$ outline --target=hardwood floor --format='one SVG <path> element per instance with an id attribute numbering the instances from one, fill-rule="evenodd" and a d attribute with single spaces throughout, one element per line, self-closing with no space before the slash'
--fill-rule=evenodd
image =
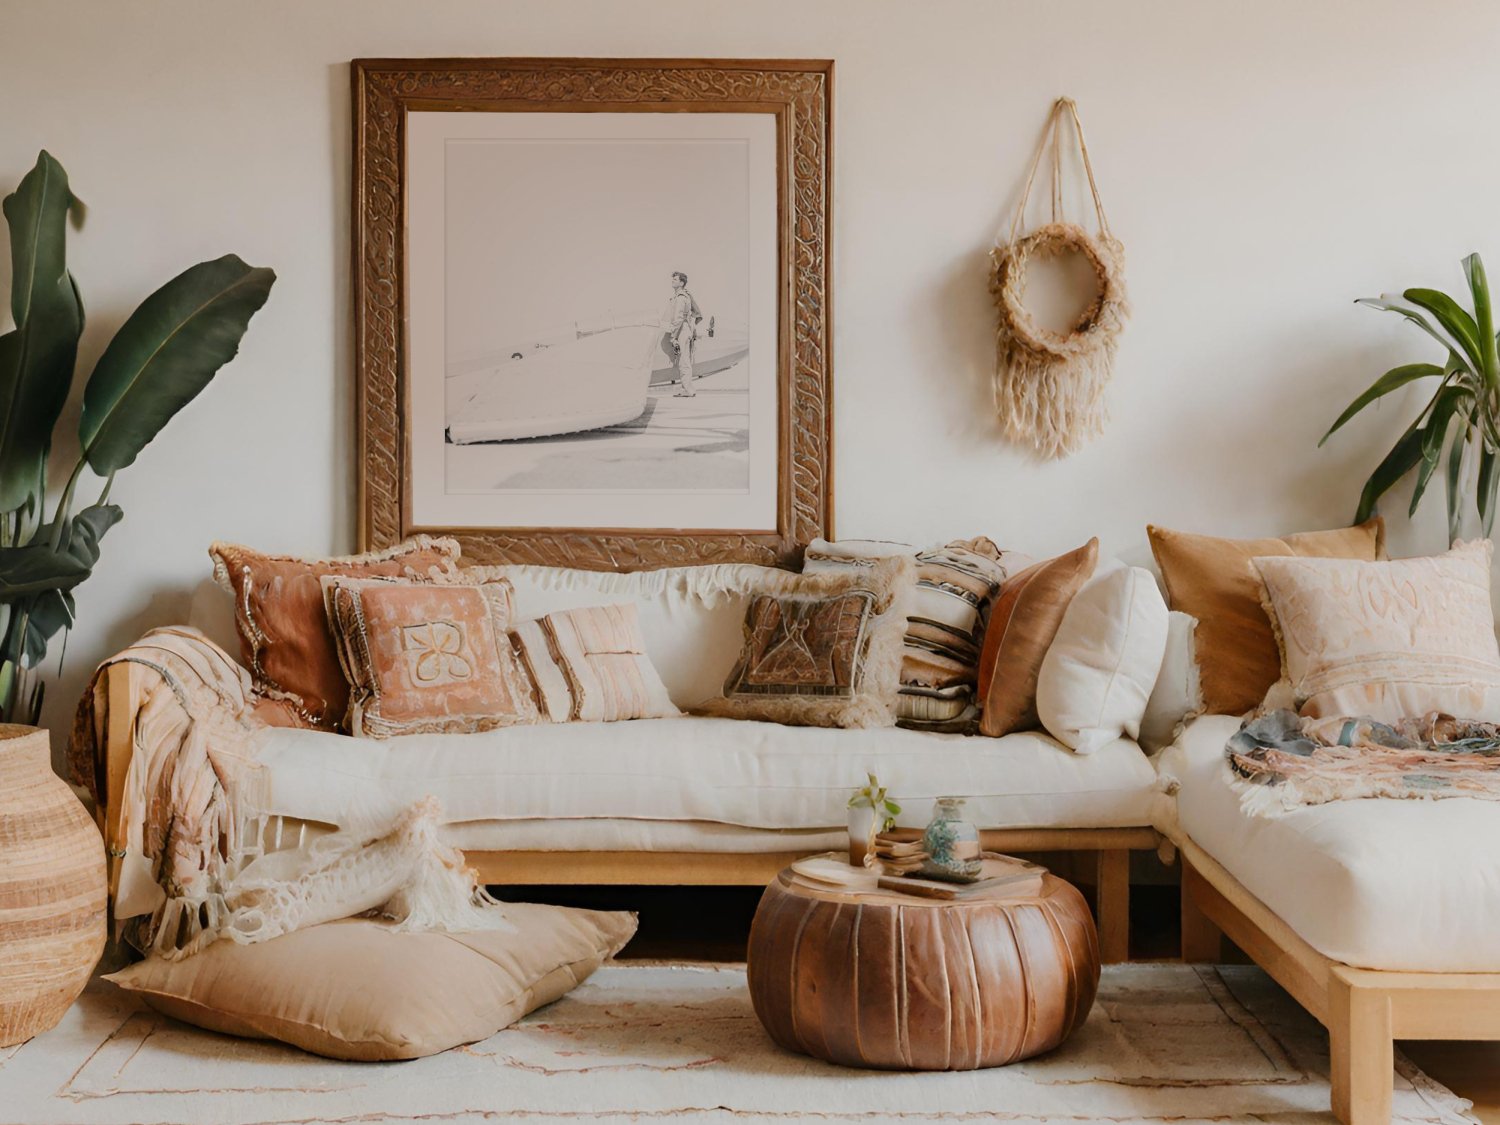
<path id="1" fill-rule="evenodd" d="M 621 958 L 691 960 L 728 962 L 743 961 L 750 925 L 762 891 L 745 887 L 704 888 L 579 886 L 563 887 L 492 888 L 501 897 L 599 909 L 625 909 L 638 911 L 641 928 Z M 1401 1042 L 1398 1047 L 1432 1078 L 1475 1103 L 1474 1114 L 1486 1125 L 1500 1125 L 1500 1042 Z M 1178 890 L 1170 886 L 1136 885 L 1132 890 L 1131 955 L 1140 961 L 1176 957 Z"/>

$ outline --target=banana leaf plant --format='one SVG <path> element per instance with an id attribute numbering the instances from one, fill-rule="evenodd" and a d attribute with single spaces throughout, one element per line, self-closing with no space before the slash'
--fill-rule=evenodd
<path id="1" fill-rule="evenodd" d="M 58 423 L 71 391 L 85 315 L 79 288 L 66 266 L 67 225 L 81 221 L 82 209 L 59 162 L 45 151 L 2 206 L 10 237 L 12 276 L 10 308 L 15 328 L 0 336 L 0 631 L 0 721 L 35 724 L 41 711 L 44 683 L 32 672 L 45 658 L 50 641 L 74 623 L 74 591 L 99 562 L 101 538 L 124 516 L 120 506 L 107 502 L 113 480 L 236 353 L 251 316 L 266 302 L 276 275 L 268 268 L 251 268 L 233 254 L 195 265 L 157 289 L 129 316 L 100 355 L 85 383 L 77 435 L 77 459 L 48 515 L 48 464 Z M 75 496 L 85 468 L 104 481 L 99 498 L 75 511 Z"/>
<path id="2" fill-rule="evenodd" d="M 1443 292 L 1418 287 L 1355 302 L 1399 314 L 1435 340 L 1446 351 L 1446 362 L 1405 364 L 1386 372 L 1344 410 L 1319 445 L 1368 405 L 1409 384 L 1424 379 L 1438 380 L 1432 395 L 1368 479 L 1361 495 L 1354 522 L 1362 522 L 1375 513 L 1379 499 L 1409 472 L 1417 472 L 1408 514 L 1413 516 L 1438 466 L 1444 466 L 1449 541 L 1458 539 L 1470 491 L 1485 535 L 1491 535 L 1495 517 L 1497 488 L 1500 484 L 1500 360 L 1490 295 L 1481 257 L 1475 252 L 1462 260 L 1473 311 Z"/>

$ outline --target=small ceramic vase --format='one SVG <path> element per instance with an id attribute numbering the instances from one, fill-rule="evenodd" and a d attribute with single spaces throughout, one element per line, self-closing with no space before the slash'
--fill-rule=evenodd
<path id="1" fill-rule="evenodd" d="M 849 861 L 852 866 L 863 867 L 866 856 L 870 849 L 875 830 L 876 811 L 873 807 L 855 806 L 847 809 L 849 844 Z"/>
<path id="2" fill-rule="evenodd" d="M 965 799 L 954 797 L 937 798 L 934 815 L 924 831 L 923 844 L 928 857 L 921 872 L 929 877 L 962 882 L 977 880 L 982 867 L 981 847 L 977 828 L 965 818 Z"/>

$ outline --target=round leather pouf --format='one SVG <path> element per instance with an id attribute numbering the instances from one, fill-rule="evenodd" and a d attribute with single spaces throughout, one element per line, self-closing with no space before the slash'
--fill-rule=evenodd
<path id="1" fill-rule="evenodd" d="M 748 952 L 749 987 L 756 1014 L 771 1037 L 782 1047 L 844 1065 L 901 1070 L 963 1070 L 1006 1065 L 1057 1047 L 1084 1021 L 1096 996 L 1100 971 L 1097 932 L 1083 896 L 1071 885 L 1047 873 L 1039 893 L 1024 897 L 929 900 L 889 891 L 841 891 L 809 885 L 787 870 L 768 886 L 754 917 Z"/>

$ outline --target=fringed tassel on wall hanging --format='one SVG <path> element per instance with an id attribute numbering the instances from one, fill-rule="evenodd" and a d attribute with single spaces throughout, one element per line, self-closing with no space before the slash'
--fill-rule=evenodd
<path id="1" fill-rule="evenodd" d="M 1048 459 L 1065 458 L 1101 432 L 1107 416 L 1104 393 L 1111 375 L 1118 337 L 1129 314 L 1123 274 L 1123 247 L 1110 230 L 1096 182 L 1075 103 L 1068 97 L 1054 103 L 1007 237 L 993 247 L 990 286 L 998 313 L 995 400 L 1006 436 Z M 1040 326 L 1023 304 L 1029 264 L 1071 252 L 1083 255 L 1096 274 L 1095 298 L 1065 334 Z M 1098 229 L 1095 235 L 1063 219 L 1060 144 L 1065 116 L 1072 124 L 1095 207 Z M 1052 221 L 1021 237 L 1025 209 L 1043 157 L 1050 143 L 1052 158 Z"/>

